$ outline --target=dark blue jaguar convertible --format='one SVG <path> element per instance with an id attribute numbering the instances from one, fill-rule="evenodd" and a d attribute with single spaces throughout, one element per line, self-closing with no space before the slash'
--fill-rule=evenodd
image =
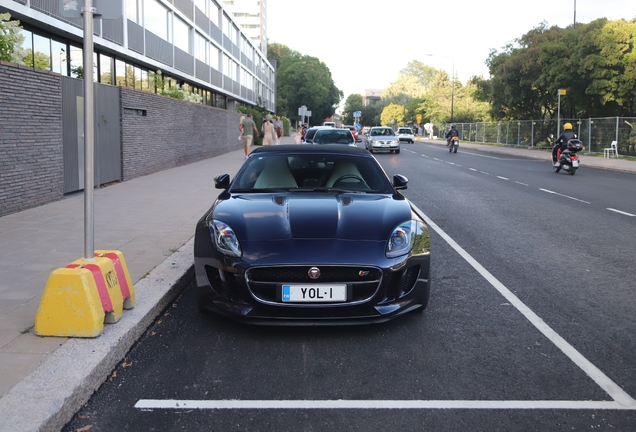
<path id="1" fill-rule="evenodd" d="M 373 156 L 365 149 L 339 145 L 309 146 L 283 145 L 258 148 L 253 151 L 233 180 L 226 174 L 215 177 L 215 186 L 223 191 L 196 225 L 194 255 L 199 309 L 212 311 L 248 323 L 274 325 L 337 325 L 382 322 L 406 313 L 427 308 L 430 290 L 430 240 L 427 226 L 399 191 L 407 187 L 407 178 L 396 173 L 391 181 Z"/>

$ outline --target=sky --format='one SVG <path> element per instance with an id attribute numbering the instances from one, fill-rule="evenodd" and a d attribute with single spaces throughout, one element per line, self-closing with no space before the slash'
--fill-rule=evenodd
<path id="1" fill-rule="evenodd" d="M 452 74 L 453 68 L 460 82 L 465 82 L 473 76 L 489 77 L 486 62 L 492 48 L 498 51 L 545 21 L 550 26 L 566 27 L 573 24 L 576 9 L 576 23 L 588 23 L 598 18 L 631 20 L 636 18 L 636 0 L 535 0 L 523 2 L 512 0 L 451 0 L 443 1 L 415 0 L 319 0 L 308 2 L 299 2 L 295 0 L 267 0 L 267 29 L 269 41 L 286 45 L 302 54 L 317 57 L 330 69 L 336 86 L 344 92 L 344 100 L 353 93 L 363 94 L 365 89 L 384 89 L 397 79 L 400 71 L 413 59 Z"/>

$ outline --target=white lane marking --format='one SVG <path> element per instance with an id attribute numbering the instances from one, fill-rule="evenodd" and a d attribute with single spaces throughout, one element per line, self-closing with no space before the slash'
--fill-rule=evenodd
<path id="1" fill-rule="evenodd" d="M 480 171 L 479 172 L 486 175 L 490 175 L 489 174 L 488 172 Z"/>
<path id="2" fill-rule="evenodd" d="M 607 210 L 611 211 L 628 216 L 632 217 L 636 217 L 636 215 L 611 208 L 607 208 Z"/>
<path id="3" fill-rule="evenodd" d="M 617 402 L 622 405 L 636 408 L 636 401 L 616 384 L 599 369 L 589 361 L 531 310 L 516 296 L 490 273 L 419 209 L 413 205 L 414 209 L 426 222 L 433 229 L 479 273 L 496 289 L 545 336 L 579 367 Z"/>
<path id="4" fill-rule="evenodd" d="M 462 151 L 463 154 L 466 154 L 481 157 L 499 160 L 513 160 L 515 159 L 496 157 L 487 155 L 472 153 L 473 152 Z"/>
<path id="5" fill-rule="evenodd" d="M 431 158 L 427 155 L 421 154 L 422 157 Z"/>
<path id="6" fill-rule="evenodd" d="M 496 177 L 503 180 L 508 180 L 510 179 L 505 177 L 499 176 Z"/>
<path id="7" fill-rule="evenodd" d="M 579 410 L 583 409 L 600 410 L 632 410 L 636 408 L 623 406 L 616 402 L 608 401 L 574 401 L 544 400 L 540 401 L 528 400 L 507 401 L 487 400 L 460 400 L 456 401 L 446 400 L 169 400 L 141 399 L 135 404 L 135 408 L 144 410 L 161 409 L 182 409 L 186 410 L 197 409 L 336 409 L 529 409 L 572 409 Z"/>
<path id="8" fill-rule="evenodd" d="M 524 186 L 528 186 L 530 185 L 517 181 L 514 182 L 517 184 L 519 184 Z"/>
<path id="9" fill-rule="evenodd" d="M 539 188 L 539 190 L 552 194 L 554 194 L 560 196 L 577 201 L 584 203 L 590 204 L 591 203 L 580 199 L 579 199 L 566 195 L 558 193 L 557 192 L 541 188 Z"/>
<path id="10" fill-rule="evenodd" d="M 469 170 L 477 172 L 478 170 L 473 168 L 469 168 Z"/>

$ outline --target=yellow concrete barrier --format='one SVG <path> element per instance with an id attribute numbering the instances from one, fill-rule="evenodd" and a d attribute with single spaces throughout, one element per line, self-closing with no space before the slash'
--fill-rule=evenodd
<path id="1" fill-rule="evenodd" d="M 36 315 L 35 326 L 35 334 L 42 336 L 95 337 L 103 333 L 104 323 L 115 323 L 121 318 L 124 306 L 128 309 L 134 307 L 135 301 L 134 290 L 122 252 L 110 251 L 96 251 L 94 260 L 78 259 L 64 268 L 55 269 L 49 277 Z"/>
<path id="2" fill-rule="evenodd" d="M 113 263 L 121 290 L 122 295 L 124 302 L 123 306 L 125 310 L 134 308 L 136 301 L 134 287 L 129 275 L 128 269 L 124 257 L 123 253 L 117 250 L 95 250 L 95 257 L 105 257 L 111 260 Z"/>

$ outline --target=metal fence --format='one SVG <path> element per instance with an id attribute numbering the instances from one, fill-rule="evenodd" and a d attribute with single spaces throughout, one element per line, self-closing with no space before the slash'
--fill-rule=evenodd
<path id="1" fill-rule="evenodd" d="M 556 120 L 528 120 L 518 121 L 513 120 L 509 121 L 466 123 L 455 123 L 460 133 L 460 139 L 470 142 L 483 143 L 494 143 L 502 145 L 547 148 L 551 146 L 549 137 L 550 133 L 558 137 L 557 130 L 558 126 Z M 607 118 L 570 119 L 561 119 L 561 132 L 564 123 L 570 122 L 573 126 L 573 130 L 585 144 L 585 150 L 589 153 L 603 153 L 603 149 L 610 147 L 611 141 L 617 141 L 619 155 L 636 156 L 636 117 L 609 117 Z M 436 125 L 441 136 L 450 128 L 450 124 Z"/>

